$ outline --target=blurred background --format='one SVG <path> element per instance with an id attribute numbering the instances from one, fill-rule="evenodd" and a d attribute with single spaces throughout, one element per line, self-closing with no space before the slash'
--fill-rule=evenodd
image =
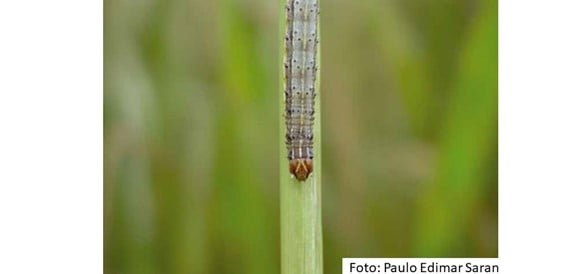
<path id="1" fill-rule="evenodd" d="M 279 4 L 277 0 L 104 0 L 104 273 L 279 273 L 279 210 L 278 161 L 286 161 L 278 155 L 279 70 L 282 65 L 279 55 Z M 341 257 L 493 257 L 498 255 L 497 110 L 497 0 L 363 0 L 357 1 L 321 0 L 321 81 L 322 119 L 324 272 L 340 273 Z"/>

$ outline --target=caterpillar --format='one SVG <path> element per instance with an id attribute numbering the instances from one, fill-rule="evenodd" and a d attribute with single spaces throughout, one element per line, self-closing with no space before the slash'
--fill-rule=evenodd
<path id="1" fill-rule="evenodd" d="M 317 0 L 288 0 L 286 6 L 285 60 L 284 64 L 285 72 L 285 103 L 286 139 L 287 157 L 289 161 L 289 171 L 299 181 L 305 181 L 313 171 L 313 158 L 314 154 L 313 146 L 314 107 L 316 92 L 316 86 L 315 81 L 318 68 L 316 63 L 317 55 L 318 36 L 317 32 L 319 9 Z"/>

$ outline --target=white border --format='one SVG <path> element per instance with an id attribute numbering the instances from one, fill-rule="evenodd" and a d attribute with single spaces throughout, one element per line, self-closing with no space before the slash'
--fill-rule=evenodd
<path id="1" fill-rule="evenodd" d="M 499 11 L 499 175 L 499 252 L 503 273 L 561 273 L 564 267 L 567 227 L 565 221 L 567 172 L 567 89 L 566 78 L 567 54 L 566 17 L 567 5 L 565 1 L 551 1 L 501 0 Z"/>
<path id="2" fill-rule="evenodd" d="M 103 32 L 102 1 L 44 1 L 0 1 L 0 273 L 12 274 L 17 273 L 102 273 L 103 239 L 102 218 L 102 46 Z"/>

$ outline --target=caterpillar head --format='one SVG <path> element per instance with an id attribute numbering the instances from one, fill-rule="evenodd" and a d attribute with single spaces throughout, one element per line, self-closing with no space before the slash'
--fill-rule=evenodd
<path id="1" fill-rule="evenodd" d="M 290 161 L 289 165 L 290 173 L 294 175 L 298 181 L 305 181 L 311 173 L 313 170 L 312 159 L 307 159 L 302 158 L 298 159 L 294 159 Z"/>

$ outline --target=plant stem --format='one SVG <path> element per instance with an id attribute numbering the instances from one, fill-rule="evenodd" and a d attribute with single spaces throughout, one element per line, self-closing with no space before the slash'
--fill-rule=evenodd
<path id="1" fill-rule="evenodd" d="M 307 180 L 300 182 L 290 174 L 285 143 L 285 112 L 284 77 L 283 62 L 280 67 L 279 97 L 280 149 L 280 189 L 281 247 L 281 274 L 323 274 L 321 207 L 321 129 L 320 101 L 321 93 L 319 72 L 316 77 L 315 122 L 313 129 L 314 139 L 314 170 Z M 280 60 L 284 60 L 285 52 L 284 44 L 285 20 L 285 10 L 286 0 L 280 0 L 280 30 L 279 34 L 280 48 Z M 317 48 L 317 62 L 320 68 L 320 49 Z M 320 32 L 316 31 L 318 36 Z"/>

